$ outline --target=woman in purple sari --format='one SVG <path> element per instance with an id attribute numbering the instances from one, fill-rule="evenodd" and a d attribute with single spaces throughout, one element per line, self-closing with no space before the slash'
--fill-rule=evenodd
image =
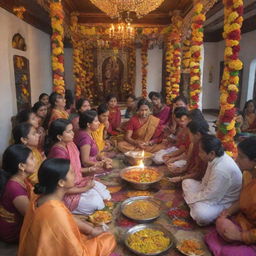
<path id="1" fill-rule="evenodd" d="M 14 144 L 16 145 L 9 146 L 5 151 L 3 155 L 3 166 L 2 164 L 4 170 L 0 170 L 0 230 L 0 240 L 7 242 L 18 242 L 19 238 L 19 235 L 23 220 L 23 216 L 24 216 L 28 208 L 30 196 L 32 185 L 28 182 L 27 177 L 33 173 L 35 169 L 35 163 L 31 149 L 23 145 L 19 144 Z"/>
<path id="2" fill-rule="evenodd" d="M 160 119 L 160 124 L 165 126 L 169 124 L 170 119 L 171 115 L 171 108 L 163 103 L 163 99 L 160 93 L 152 91 L 152 92 L 149 93 L 149 97 L 152 102 L 153 106 L 153 115 L 158 118 Z"/>

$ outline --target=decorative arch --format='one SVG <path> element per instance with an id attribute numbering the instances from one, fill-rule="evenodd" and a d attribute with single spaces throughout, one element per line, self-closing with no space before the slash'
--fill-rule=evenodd
<path id="1" fill-rule="evenodd" d="M 25 39 L 18 33 L 17 33 L 13 36 L 12 41 L 12 46 L 15 50 L 16 49 L 23 51 L 27 51 L 25 50 L 27 49 Z"/>

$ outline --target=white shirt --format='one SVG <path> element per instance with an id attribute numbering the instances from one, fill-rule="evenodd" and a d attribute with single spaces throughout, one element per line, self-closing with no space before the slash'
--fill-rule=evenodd
<path id="1" fill-rule="evenodd" d="M 224 204 L 231 203 L 238 200 L 241 188 L 242 182 L 242 174 L 239 168 L 233 159 L 225 153 L 220 157 L 216 157 L 213 161 L 208 163 L 207 169 L 201 183 L 198 183 L 198 191 L 186 191 L 189 192 L 185 194 L 185 201 L 189 204 L 198 202 L 202 202 L 207 203 L 212 205 L 217 204 Z"/>

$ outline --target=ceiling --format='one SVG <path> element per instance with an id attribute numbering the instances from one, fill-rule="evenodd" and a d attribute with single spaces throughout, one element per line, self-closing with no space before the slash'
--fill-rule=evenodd
<path id="1" fill-rule="evenodd" d="M 149 25 L 156 26 L 165 26 L 170 24 L 171 14 L 173 10 L 180 10 L 183 17 L 191 10 L 193 0 L 165 0 L 161 6 L 141 19 L 138 19 L 133 15 L 133 23 L 138 25 L 145 26 Z M 24 15 L 24 20 L 35 27 L 47 33 L 51 34 L 50 18 L 48 12 L 37 3 L 38 0 L 0 0 L 0 6 L 12 13 L 13 7 L 23 6 L 27 9 Z M 71 12 L 78 12 L 79 14 L 78 18 L 80 23 L 85 23 L 89 25 L 107 23 L 113 23 L 113 20 L 103 13 L 88 0 L 62 0 L 67 19 Z M 204 40 L 208 42 L 216 42 L 222 40 L 223 24 L 223 7 L 222 0 L 218 0 L 214 6 L 208 12 L 206 16 L 207 18 L 204 27 L 205 35 Z M 244 0 L 245 5 L 244 12 L 244 21 L 242 29 L 243 33 L 251 31 L 256 29 L 256 0 Z M 66 46 L 71 47 L 68 43 Z"/>

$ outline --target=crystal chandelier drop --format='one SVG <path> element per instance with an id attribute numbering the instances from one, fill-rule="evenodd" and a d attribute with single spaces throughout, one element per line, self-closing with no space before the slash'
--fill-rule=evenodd
<path id="1" fill-rule="evenodd" d="M 140 18 L 145 15 L 149 13 L 157 8 L 162 4 L 164 0 L 90 0 L 93 4 L 110 17 L 113 18 L 119 18 L 119 20 L 122 16 L 122 13 L 131 12 L 135 12 L 137 17 Z"/>

